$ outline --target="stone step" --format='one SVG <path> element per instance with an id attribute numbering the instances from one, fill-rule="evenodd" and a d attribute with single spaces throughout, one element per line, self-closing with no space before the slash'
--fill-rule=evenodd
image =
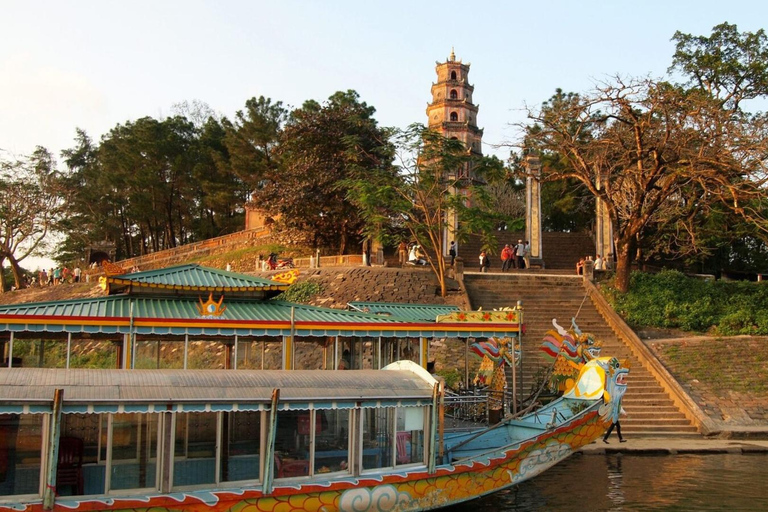
<path id="1" fill-rule="evenodd" d="M 580 277 L 561 275 L 544 275 L 535 272 L 518 271 L 506 273 L 465 275 L 465 283 L 471 304 L 476 308 L 491 309 L 512 305 L 521 300 L 523 308 L 523 320 L 526 330 L 522 338 L 523 354 L 522 376 L 518 375 L 518 385 L 526 391 L 536 382 L 539 372 L 550 365 L 540 350 L 540 343 L 547 331 L 553 329 L 552 319 L 556 318 L 561 326 L 568 328 L 571 317 L 576 316 L 581 331 L 590 333 L 603 343 L 603 354 L 629 360 L 631 365 L 627 391 L 623 401 L 624 408 L 629 413 L 625 429 L 629 432 L 662 433 L 669 432 L 682 432 L 696 434 L 696 429 L 677 407 L 653 376 L 632 353 L 630 349 L 613 331 L 589 299 L 585 299 L 586 292 Z M 626 423 L 622 417 L 622 427 Z"/>

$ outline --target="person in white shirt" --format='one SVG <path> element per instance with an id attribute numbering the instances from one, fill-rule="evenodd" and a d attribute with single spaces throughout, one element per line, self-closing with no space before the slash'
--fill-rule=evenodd
<path id="1" fill-rule="evenodd" d="M 600 254 L 597 254 L 595 259 L 594 262 L 594 270 L 604 270 L 604 262 Z"/>
<path id="2" fill-rule="evenodd" d="M 516 259 L 518 269 L 522 269 L 526 268 L 524 257 L 526 251 L 526 247 L 522 240 L 518 240 L 518 243 L 516 247 Z"/>

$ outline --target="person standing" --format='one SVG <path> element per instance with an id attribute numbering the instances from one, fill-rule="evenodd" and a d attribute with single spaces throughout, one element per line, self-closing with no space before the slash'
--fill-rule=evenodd
<path id="1" fill-rule="evenodd" d="M 79 266 L 75 266 L 73 270 L 74 281 L 75 283 L 79 283 L 81 279 L 81 270 Z"/>
<path id="2" fill-rule="evenodd" d="M 487 273 L 490 266 L 490 261 L 486 251 L 481 251 L 479 258 L 480 272 L 483 273 Z"/>
<path id="3" fill-rule="evenodd" d="M 457 257 L 457 247 L 454 240 L 450 242 L 449 255 L 451 259 L 451 263 L 450 261 L 451 266 L 454 266 L 456 255 Z"/>
<path id="4" fill-rule="evenodd" d="M 504 248 L 502 250 L 500 255 L 502 262 L 502 271 L 505 271 L 512 267 L 514 258 L 514 254 L 511 248 L 510 248 L 509 244 L 505 244 Z"/>
<path id="5" fill-rule="evenodd" d="M 366 266 L 371 266 L 371 247 L 372 245 L 370 237 L 366 237 L 363 242 L 362 250 L 363 252 L 363 264 Z"/>
<path id="6" fill-rule="evenodd" d="M 595 259 L 594 262 L 594 270 L 604 270 L 603 266 L 604 262 L 600 254 L 597 254 Z"/>
<path id="7" fill-rule="evenodd" d="M 525 268 L 530 268 L 530 245 L 528 240 L 527 239 L 524 243 L 524 253 L 523 257 L 524 257 Z"/>
<path id="8" fill-rule="evenodd" d="M 398 248 L 399 263 L 401 267 L 404 267 L 408 259 L 408 247 L 404 240 L 399 243 Z"/>
<path id="9" fill-rule="evenodd" d="M 525 246 L 522 239 L 519 239 L 516 248 L 516 261 L 518 269 L 522 269 L 526 268 L 524 257 L 525 253 Z"/>

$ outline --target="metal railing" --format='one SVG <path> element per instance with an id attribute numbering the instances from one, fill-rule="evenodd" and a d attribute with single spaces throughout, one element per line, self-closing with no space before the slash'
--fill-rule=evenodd
<path id="1" fill-rule="evenodd" d="M 445 428 L 454 430 L 464 428 L 473 428 L 479 424 L 488 425 L 499 420 L 512 410 L 512 396 L 508 391 L 500 392 L 482 388 L 470 388 L 457 391 L 447 391 L 444 400 L 444 410 Z"/>

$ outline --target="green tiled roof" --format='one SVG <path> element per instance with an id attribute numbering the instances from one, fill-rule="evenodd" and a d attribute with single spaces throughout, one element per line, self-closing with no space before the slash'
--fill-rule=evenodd
<path id="1" fill-rule="evenodd" d="M 109 289 L 110 294 L 128 291 L 128 293 L 147 293 L 158 294 L 168 290 L 176 294 L 183 293 L 198 294 L 203 291 L 208 292 L 226 292 L 230 297 L 234 294 L 240 296 L 253 296 L 257 298 L 266 298 L 280 293 L 290 286 L 286 284 L 238 273 L 224 271 L 194 264 L 187 264 L 154 270 L 124 274 L 116 276 L 108 277 Z"/>
<path id="2" fill-rule="evenodd" d="M 224 298 L 222 306 L 227 307 L 221 315 L 201 315 L 199 305 L 209 297 L 161 297 L 120 295 L 97 298 L 49 302 L 0 305 L 0 331 L 23 332 L 50 332 L 135 334 L 230 336 L 287 336 L 293 334 L 303 336 L 469 337 L 480 336 L 508 336 L 517 330 L 517 326 L 484 324 L 436 324 L 433 319 L 429 321 L 409 320 L 394 316 L 384 316 L 275 301 Z M 214 301 L 220 298 L 214 294 Z"/>
<path id="3" fill-rule="evenodd" d="M 348 306 L 357 311 L 378 315 L 388 316 L 408 321 L 423 322 L 434 322 L 438 315 L 442 315 L 449 314 L 453 312 L 460 311 L 459 307 L 451 305 L 423 304 L 397 303 L 371 302 L 358 302 L 348 302 Z"/>

